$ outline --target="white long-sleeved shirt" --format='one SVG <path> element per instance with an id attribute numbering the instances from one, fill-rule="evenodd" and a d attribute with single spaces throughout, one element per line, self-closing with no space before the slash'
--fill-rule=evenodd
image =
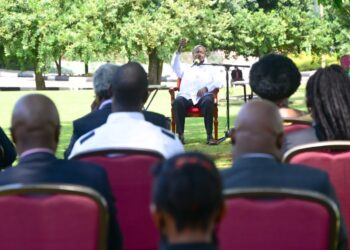
<path id="1" fill-rule="evenodd" d="M 185 66 L 181 64 L 180 59 L 180 54 L 176 52 L 173 56 L 171 64 L 173 70 L 180 79 L 181 77 L 181 83 L 179 92 L 177 96 L 182 96 L 188 99 L 192 99 L 193 104 L 197 104 L 199 100 L 197 93 L 201 88 L 206 87 L 208 88 L 208 92 L 212 91 L 216 88 L 221 88 L 222 84 L 216 79 L 214 70 L 213 66 L 207 65 L 203 65 Z"/>
<path id="2" fill-rule="evenodd" d="M 145 121 L 144 115 L 140 112 L 114 112 L 109 115 L 105 124 L 87 133 L 79 138 L 76 142 L 68 159 L 70 159 L 79 154 L 110 149 L 126 149 L 149 150 L 158 152 L 166 158 L 168 158 L 175 154 L 184 152 L 184 148 L 178 137 L 171 132 L 160 127 L 156 126 L 149 122 Z"/>

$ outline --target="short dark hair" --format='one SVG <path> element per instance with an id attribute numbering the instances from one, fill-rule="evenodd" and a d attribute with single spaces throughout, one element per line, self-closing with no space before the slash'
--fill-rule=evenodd
<path id="1" fill-rule="evenodd" d="M 180 232 L 186 228 L 200 229 L 204 231 L 208 229 L 210 221 L 218 210 L 223 207 L 222 185 L 219 173 L 213 161 L 206 156 L 200 153 L 189 152 L 177 155 L 169 159 L 164 161 L 155 167 L 154 172 L 155 177 L 153 189 L 153 201 L 158 211 L 163 211 L 169 213 L 175 220 L 177 230 Z"/>
<path id="2" fill-rule="evenodd" d="M 338 65 L 332 65 L 327 67 L 318 69 L 315 74 L 310 77 L 307 83 L 306 90 L 306 104 L 311 109 L 316 126 L 317 137 L 321 140 L 350 140 L 350 79 L 342 67 Z"/>
<path id="3" fill-rule="evenodd" d="M 297 67 L 292 60 L 285 56 L 276 54 L 270 54 L 263 57 L 257 62 L 252 66 L 250 73 L 250 85 L 253 91 L 259 96 L 264 99 L 274 102 L 282 100 L 291 96 L 298 88 L 300 84 L 301 79 L 301 75 Z"/>
<path id="4" fill-rule="evenodd" d="M 112 89 L 113 97 L 114 101 L 125 108 L 130 108 L 130 110 L 134 109 L 138 107 L 146 101 L 148 93 L 148 83 L 147 74 L 144 69 L 139 63 L 135 62 L 129 62 L 121 66 L 116 72 L 113 79 L 112 85 Z"/>

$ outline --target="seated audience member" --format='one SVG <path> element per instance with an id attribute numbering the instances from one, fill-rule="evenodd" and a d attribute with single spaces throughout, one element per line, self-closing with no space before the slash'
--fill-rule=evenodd
<path id="1" fill-rule="evenodd" d="M 250 73 L 250 85 L 253 91 L 261 98 L 274 102 L 278 107 L 282 118 L 295 118 L 306 114 L 299 110 L 288 107 L 288 98 L 295 93 L 299 86 L 301 79 L 301 75 L 297 67 L 292 60 L 285 56 L 276 54 L 270 54 L 263 57 L 252 66 Z"/>
<path id="2" fill-rule="evenodd" d="M 293 132 L 287 135 L 285 140 L 284 151 L 285 151 L 295 146 L 312 142 L 334 140 L 350 140 L 350 79 L 339 65 L 332 65 L 327 67 L 318 69 L 315 74 L 310 77 L 307 83 L 306 90 L 306 103 L 313 119 L 314 126 L 309 128 Z"/>
<path id="3" fill-rule="evenodd" d="M 92 105 L 92 112 L 74 121 L 73 122 L 73 134 L 69 145 L 64 154 L 67 159 L 75 143 L 78 138 L 88 132 L 100 126 L 105 123 L 108 117 L 112 110 L 112 97 L 111 82 L 113 78 L 115 71 L 120 67 L 113 64 L 104 64 L 99 67 L 94 74 L 93 79 L 93 84 L 96 96 L 96 98 Z M 165 116 L 154 112 L 146 111 L 142 111 L 145 117 L 145 120 L 150 122 L 158 126 L 165 128 L 169 127 Z"/>
<path id="4" fill-rule="evenodd" d="M 12 143 L 1 128 L 0 129 L 0 169 L 5 168 L 9 166 L 15 161 L 16 157 L 16 151 L 14 146 Z"/>
<path id="5" fill-rule="evenodd" d="M 214 163 L 204 155 L 199 153 L 187 153 L 181 154 L 164 161 L 155 167 L 154 172 L 155 177 L 154 181 L 151 210 L 155 222 L 160 231 L 162 239 L 161 250 L 175 250 L 186 249 L 197 250 L 212 250 L 217 249 L 214 232 L 215 226 L 221 219 L 223 215 L 224 207 L 223 198 L 221 190 L 222 187 L 219 173 Z"/>
<path id="6" fill-rule="evenodd" d="M 243 106 L 239 113 L 235 123 L 235 129 L 231 134 L 232 143 L 234 144 L 233 153 L 234 162 L 233 167 L 222 172 L 223 182 L 224 188 L 272 187 L 293 188 L 315 191 L 323 194 L 329 197 L 339 204 L 327 173 L 317 169 L 299 165 L 285 164 L 281 163 L 282 153 L 281 148 L 283 141 L 283 132 L 282 119 L 276 106 L 270 102 L 264 101 L 254 101 Z M 338 249 L 347 249 L 347 233 L 342 219 Z"/>
<path id="7" fill-rule="evenodd" d="M 147 74 L 140 64 L 135 62 L 129 62 L 112 73 L 110 80 L 112 87 L 113 100 L 112 103 L 112 113 L 109 115 L 106 123 L 79 138 L 74 145 L 70 158 L 78 154 L 94 151 L 109 149 L 115 149 L 122 148 L 142 150 L 152 150 L 160 153 L 166 158 L 180 152 L 184 151 L 183 146 L 178 138 L 168 130 L 155 125 L 145 120 L 143 113 L 141 113 L 142 108 L 148 96 L 148 85 Z"/>
<path id="8" fill-rule="evenodd" d="M 110 188 L 107 176 L 104 170 L 98 166 L 91 164 L 75 161 L 59 160 L 54 155 L 57 148 L 60 131 L 60 124 L 58 112 L 54 104 L 50 99 L 43 95 L 35 94 L 25 96 L 18 100 L 13 110 L 12 121 L 11 134 L 19 155 L 19 163 L 16 167 L 8 168 L 4 171 L 0 173 L 0 185 L 4 185 L 14 183 L 32 184 L 37 183 L 61 183 L 82 185 L 90 187 L 94 189 L 104 196 L 108 204 L 110 220 L 109 224 L 108 245 L 110 250 L 122 249 L 122 237 L 115 216 L 114 198 Z"/>
<path id="9" fill-rule="evenodd" d="M 350 55 L 343 55 L 340 59 L 340 63 L 342 68 L 346 71 L 349 77 L 350 77 Z"/>

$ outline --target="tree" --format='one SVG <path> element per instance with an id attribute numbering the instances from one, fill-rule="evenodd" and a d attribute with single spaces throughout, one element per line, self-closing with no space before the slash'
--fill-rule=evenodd
<path id="1" fill-rule="evenodd" d="M 218 34 L 225 31 L 228 21 L 224 18 L 228 16 L 226 12 L 216 13 L 212 8 L 212 1 L 206 0 L 191 0 L 185 1 L 161 0 L 151 0 L 129 1 L 114 1 L 107 6 L 112 6 L 107 13 L 105 25 L 114 28 L 113 33 L 118 35 L 116 41 L 115 47 L 125 53 L 129 60 L 148 58 L 148 64 L 149 80 L 151 84 L 160 84 L 163 61 L 169 59 L 176 47 L 180 38 L 185 37 L 190 40 L 190 45 L 201 42 L 210 47 L 214 46 Z M 110 22 L 114 22 L 114 27 Z"/>

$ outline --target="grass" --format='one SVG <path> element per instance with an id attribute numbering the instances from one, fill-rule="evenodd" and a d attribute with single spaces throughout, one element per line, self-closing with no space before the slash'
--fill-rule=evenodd
<path id="1" fill-rule="evenodd" d="M 93 90 L 66 91 L 30 91 L 0 92 L 0 98 L 2 102 L 1 116 L 1 127 L 9 134 L 11 114 L 15 103 L 21 96 L 31 93 L 40 93 L 46 95 L 54 101 L 59 111 L 61 122 L 61 133 L 59 146 L 56 155 L 62 159 L 64 150 L 68 146 L 72 131 L 72 121 L 82 116 L 90 111 L 90 105 L 94 97 Z M 209 146 L 205 144 L 206 136 L 203 119 L 201 118 L 186 118 L 185 133 L 186 143 L 185 147 L 186 151 L 199 151 L 207 154 L 211 156 L 219 167 L 227 167 L 232 164 L 231 153 L 232 148 L 230 140 L 228 139 L 219 145 L 215 146 Z M 168 91 L 164 90 L 159 90 L 149 109 L 149 110 L 161 113 L 170 117 L 170 97 Z M 223 136 L 226 129 L 226 103 L 225 98 L 226 92 L 223 88 L 219 93 L 219 137 Z M 300 109 L 305 110 L 304 99 L 304 85 L 300 88 L 291 99 L 291 106 Z M 230 109 L 230 127 L 233 127 L 233 122 L 240 108 L 245 102 L 241 99 L 239 100 L 230 100 L 229 111 Z M 242 95 L 242 89 L 238 87 L 230 90 L 230 96 Z"/>

